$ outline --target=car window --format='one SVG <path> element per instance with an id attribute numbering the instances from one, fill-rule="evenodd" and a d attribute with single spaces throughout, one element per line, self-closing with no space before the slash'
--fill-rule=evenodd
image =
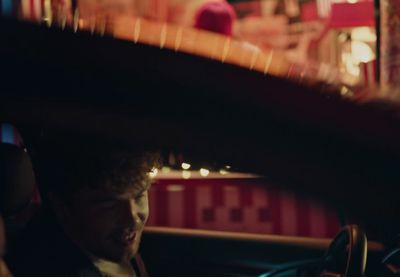
<path id="1" fill-rule="evenodd" d="M 313 201 L 287 191 L 280 190 L 266 179 L 256 175 L 231 172 L 227 167 L 218 171 L 211 172 L 204 168 L 197 170 L 172 170 L 165 166 L 157 175 L 150 191 L 150 217 L 147 226 L 183 228 L 235 232 L 240 232 L 322 238 L 331 238 L 340 230 L 339 218 L 337 212 Z M 189 164 L 182 164 L 187 168 Z"/>

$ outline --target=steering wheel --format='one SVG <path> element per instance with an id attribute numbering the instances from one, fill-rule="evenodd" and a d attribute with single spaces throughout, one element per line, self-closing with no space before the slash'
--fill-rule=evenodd
<path id="1" fill-rule="evenodd" d="M 319 277 L 363 277 L 365 272 L 367 252 L 367 241 L 365 233 L 356 225 L 347 225 L 338 233 L 330 245 L 324 257 L 325 258 L 298 262 L 289 266 L 271 271 L 258 276 L 259 277 L 269 277 L 278 276 L 282 273 L 294 269 L 318 267 L 321 272 Z"/>
<path id="2" fill-rule="evenodd" d="M 322 273 L 321 272 L 320 277 L 363 277 L 365 272 L 367 253 L 367 241 L 365 233 L 356 225 L 347 225 L 339 232 L 330 245 L 325 255 Z"/>

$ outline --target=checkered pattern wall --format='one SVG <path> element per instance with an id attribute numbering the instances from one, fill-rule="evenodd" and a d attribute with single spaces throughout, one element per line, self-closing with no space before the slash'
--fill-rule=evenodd
<path id="1" fill-rule="evenodd" d="M 302 199 L 290 193 L 278 191 L 260 184 L 256 179 L 216 179 L 210 180 L 205 178 L 194 180 L 161 180 L 154 184 L 150 191 L 150 215 L 148 226 L 165 226 L 174 227 L 258 233 L 316 237 L 333 237 L 340 228 L 336 214 L 310 201 Z"/>

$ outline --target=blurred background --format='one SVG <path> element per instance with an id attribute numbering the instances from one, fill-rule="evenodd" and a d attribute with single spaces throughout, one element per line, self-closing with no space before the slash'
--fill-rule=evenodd
<path id="1" fill-rule="evenodd" d="M 373 0 L 181 0 L 19 0 L 1 0 L 1 14 L 41 23 L 56 24 L 63 26 L 75 26 L 106 32 L 115 21 L 122 17 L 139 17 L 150 21 L 206 30 L 228 36 L 247 43 L 247 47 L 265 50 L 271 49 L 283 51 L 288 61 L 295 63 L 304 71 L 304 67 L 308 67 L 307 74 L 326 81 L 345 85 L 360 93 L 367 88 L 375 88 L 379 79 L 377 55 L 377 34 L 379 30 L 375 15 L 379 12 Z M 107 22 L 106 26 L 98 26 L 103 20 Z"/>

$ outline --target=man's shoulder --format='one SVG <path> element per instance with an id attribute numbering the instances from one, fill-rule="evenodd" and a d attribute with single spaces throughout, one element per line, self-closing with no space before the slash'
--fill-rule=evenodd
<path id="1" fill-rule="evenodd" d="M 21 235 L 17 242 L 10 250 L 6 258 L 11 270 L 16 277 L 44 276 L 53 277 L 102 277 L 91 262 L 82 251 L 78 248 L 66 237 L 58 226 L 48 218 L 44 217 L 40 217 L 30 224 Z"/>
<path id="2" fill-rule="evenodd" d="M 36 247 L 28 248 L 25 250 L 20 248 L 16 251 L 11 252 L 7 258 L 7 262 L 15 277 L 32 277 L 36 276 L 51 277 L 101 277 L 100 273 L 92 263 L 84 257 L 84 254 L 77 251 L 73 253 L 69 250 L 65 250 L 54 245 L 50 245 L 52 241 L 42 241 L 44 244 L 34 243 Z"/>

